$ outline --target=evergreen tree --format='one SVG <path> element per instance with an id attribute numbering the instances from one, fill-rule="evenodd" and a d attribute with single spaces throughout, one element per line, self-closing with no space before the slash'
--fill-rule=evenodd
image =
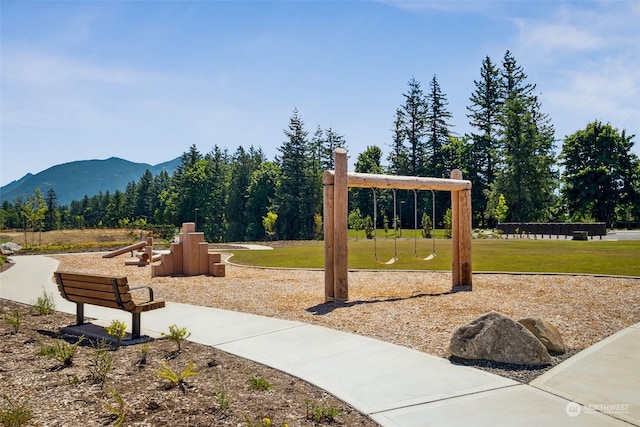
<path id="1" fill-rule="evenodd" d="M 205 156 L 204 162 L 205 166 L 204 179 L 203 184 L 206 188 L 196 199 L 194 206 L 199 209 L 198 220 L 198 226 L 205 234 L 205 239 L 210 242 L 224 242 L 227 231 L 227 218 L 225 214 L 225 204 L 227 197 L 227 191 L 229 184 L 229 176 L 230 162 L 228 153 L 221 150 L 218 146 L 214 146 L 213 150 Z"/>
<path id="2" fill-rule="evenodd" d="M 192 145 L 181 157 L 181 162 L 174 173 L 171 187 L 163 197 L 164 209 L 167 215 L 172 221 L 174 225 L 180 227 L 185 222 L 191 222 L 195 221 L 195 210 L 197 202 L 192 198 L 193 194 L 193 181 L 196 177 L 193 172 L 188 181 L 185 176 L 188 170 L 204 159 L 203 155 L 198 151 L 196 146 Z M 204 180 L 204 166 L 201 164 L 199 169 L 201 174 L 200 178 Z"/>
<path id="3" fill-rule="evenodd" d="M 554 130 L 547 115 L 540 113 L 540 104 L 534 93 L 535 85 L 526 82 L 527 76 L 521 68 L 508 50 L 504 57 L 502 73 L 502 86 L 505 99 L 501 114 L 501 135 L 500 148 L 502 160 L 492 192 L 494 196 L 504 194 L 508 207 L 508 220 L 519 222 L 526 221 L 544 221 L 549 219 L 553 198 L 553 191 L 556 185 L 557 174 L 554 170 L 555 161 L 553 153 L 554 143 Z"/>
<path id="4" fill-rule="evenodd" d="M 388 173 L 395 175 L 409 175 L 409 155 L 408 150 L 404 143 L 404 136 L 403 113 L 399 107 L 396 111 L 396 118 L 394 122 L 393 138 L 391 146 L 391 151 L 388 157 L 389 164 Z"/>
<path id="5" fill-rule="evenodd" d="M 337 133 L 330 127 L 329 129 L 325 130 L 321 148 L 320 165 L 322 171 L 327 170 L 334 170 L 334 159 L 333 154 L 336 148 L 343 148 L 348 149 L 344 136 Z"/>
<path id="6" fill-rule="evenodd" d="M 148 221 L 152 221 L 153 215 L 152 202 L 153 198 L 152 191 L 153 176 L 148 168 L 147 168 L 136 185 L 135 183 L 135 199 L 133 213 L 133 217 L 136 219 L 144 218 Z"/>
<path id="7" fill-rule="evenodd" d="M 278 160 L 282 173 L 279 187 L 277 188 L 278 218 L 276 225 L 276 230 L 280 239 L 309 239 L 313 237 L 314 223 L 314 178 L 309 169 L 309 151 L 308 132 L 304 130 L 304 122 L 295 108 L 288 127 L 284 132 L 287 139 L 279 149 L 280 155 Z"/>
<path id="8" fill-rule="evenodd" d="M 488 193 L 495 180 L 498 161 L 500 119 L 503 102 L 502 87 L 499 69 L 488 56 L 483 60 L 480 73 L 481 77 L 479 81 L 474 80 L 475 89 L 470 98 L 471 105 L 467 106 L 469 123 L 477 132 L 471 132 L 472 150 L 469 154 L 476 166 L 477 173 L 468 177 L 472 182 L 474 218 L 484 227 L 488 226 L 486 216 Z"/>
<path id="9" fill-rule="evenodd" d="M 576 221 L 591 218 L 600 222 L 606 222 L 608 226 L 613 226 L 617 221 L 624 222 L 628 220 L 627 216 L 638 203 L 637 185 L 640 178 L 638 174 L 639 160 L 632 152 L 634 135 L 627 135 L 625 130 L 620 132 L 609 124 L 604 125 L 598 120 L 588 124 L 585 129 L 578 131 L 564 139 L 561 157 L 564 168 L 562 194 L 572 220 Z M 616 212 L 624 214 L 617 218 Z"/>
<path id="10" fill-rule="evenodd" d="M 163 203 L 163 196 L 167 193 L 170 188 L 171 182 L 171 178 L 166 171 L 163 170 L 156 176 L 152 180 L 149 191 L 150 201 L 150 210 L 151 216 L 149 217 L 153 223 L 161 225 L 170 223 L 172 222 L 165 217 L 165 207 Z"/>
<path id="11" fill-rule="evenodd" d="M 59 228 L 59 222 L 60 224 L 57 208 L 58 207 L 57 198 L 54 188 L 49 188 L 46 195 L 45 200 L 46 208 L 44 230 L 46 231 L 55 230 Z"/>
<path id="12" fill-rule="evenodd" d="M 452 114 L 447 110 L 448 103 L 445 95 L 441 90 L 435 74 L 430 83 L 430 87 L 429 92 L 426 98 L 427 102 L 426 124 L 428 141 L 427 143 L 430 160 L 427 167 L 423 171 L 424 176 L 441 177 L 447 177 L 447 171 L 445 171 L 445 160 L 442 153 L 442 147 L 449 143 L 450 132 L 451 124 L 447 121 L 452 118 Z"/>
<path id="13" fill-rule="evenodd" d="M 413 77 L 408 83 L 409 88 L 407 93 L 403 94 L 405 101 L 404 105 L 397 110 L 397 116 L 396 121 L 401 129 L 403 142 L 407 144 L 408 150 L 408 175 L 417 176 L 425 175 L 428 156 L 425 140 L 428 130 L 428 102 L 417 80 Z"/>
<path id="14" fill-rule="evenodd" d="M 226 241 L 244 241 L 246 238 L 247 225 L 249 221 L 249 212 L 247 211 L 248 199 L 248 190 L 253 172 L 257 169 L 260 163 L 264 160 L 264 156 L 260 150 L 256 151 L 251 147 L 248 153 L 241 147 L 239 147 L 231 160 L 230 175 L 225 211 L 228 224 Z"/>

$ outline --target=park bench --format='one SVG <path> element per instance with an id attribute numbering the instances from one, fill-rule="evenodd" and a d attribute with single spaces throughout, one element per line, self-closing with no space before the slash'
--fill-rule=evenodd
<path id="1" fill-rule="evenodd" d="M 131 339 L 140 339 L 140 318 L 142 312 L 165 307 L 165 300 L 154 300 L 152 287 L 146 286 L 129 287 L 126 276 L 115 277 L 104 275 L 94 275 L 58 271 L 54 273 L 60 293 L 64 299 L 76 303 L 76 325 L 84 325 L 84 304 L 89 304 L 123 310 L 132 313 L 132 330 Z M 142 297 L 131 294 L 132 290 L 146 289 L 149 297 Z"/>

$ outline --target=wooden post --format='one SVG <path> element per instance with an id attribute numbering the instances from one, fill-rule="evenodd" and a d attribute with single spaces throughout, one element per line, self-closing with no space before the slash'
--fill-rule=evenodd
<path id="1" fill-rule="evenodd" d="M 347 151 L 343 148 L 336 148 L 334 151 L 334 162 L 335 166 L 334 185 L 334 262 L 335 266 L 334 277 L 334 298 L 340 300 L 348 300 L 348 253 L 347 230 L 348 204 L 347 169 Z"/>
<path id="2" fill-rule="evenodd" d="M 451 208 L 452 214 L 451 218 L 452 222 L 452 286 L 454 289 L 460 282 L 460 236 L 459 191 L 451 191 Z M 451 170 L 451 179 L 461 179 L 462 175 L 461 171 L 457 169 Z"/>
<path id="3" fill-rule="evenodd" d="M 460 229 L 459 236 L 459 269 L 460 267 L 459 283 L 453 287 L 454 291 L 472 291 L 472 221 L 471 190 L 458 191 L 459 197 L 459 216 L 460 214 L 459 225 Z"/>
<path id="4" fill-rule="evenodd" d="M 334 291 L 334 176 L 328 171 L 323 172 L 323 196 L 324 200 L 323 209 L 324 235 L 324 250 L 325 298 L 325 302 L 331 301 L 335 298 Z"/>
<path id="5" fill-rule="evenodd" d="M 471 193 L 469 189 L 465 189 L 458 191 L 453 191 L 451 196 L 452 200 L 452 291 L 470 291 L 472 288 L 472 272 L 471 249 L 472 240 L 471 231 Z M 451 179 L 462 180 L 462 174 L 460 170 L 456 169 L 451 172 Z"/>

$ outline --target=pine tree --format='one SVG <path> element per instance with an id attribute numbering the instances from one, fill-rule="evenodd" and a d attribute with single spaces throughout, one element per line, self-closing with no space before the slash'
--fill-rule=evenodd
<path id="1" fill-rule="evenodd" d="M 470 97 L 471 105 L 467 106 L 469 123 L 477 132 L 471 132 L 472 149 L 469 155 L 476 166 L 477 173 L 467 176 L 473 183 L 472 191 L 474 218 L 478 218 L 482 227 L 487 227 L 486 216 L 488 193 L 495 180 L 498 161 L 500 119 L 503 102 L 502 87 L 499 69 L 488 56 L 483 60 L 480 74 L 482 78 L 478 81 L 474 80 L 475 90 Z"/>
<path id="2" fill-rule="evenodd" d="M 445 171 L 445 160 L 442 153 L 442 146 L 448 144 L 452 125 L 447 121 L 452 118 L 452 114 L 447 110 L 448 103 L 446 97 L 442 92 L 435 74 L 430 83 L 430 89 L 426 98 L 428 107 L 426 117 L 427 136 L 428 140 L 427 145 L 430 152 L 428 166 L 423 170 L 424 176 L 441 177 L 447 177 L 447 171 Z"/>
<path id="3" fill-rule="evenodd" d="M 409 168 L 407 174 L 413 176 L 420 176 L 425 174 L 428 155 L 427 153 L 425 139 L 428 129 L 428 108 L 427 99 L 423 93 L 419 82 L 413 77 L 408 83 L 409 88 L 407 93 L 403 94 L 406 103 L 397 110 L 397 123 L 402 131 L 401 135 L 408 148 L 408 164 Z"/>
<path id="4" fill-rule="evenodd" d="M 402 111 L 398 108 L 396 111 L 396 118 L 394 122 L 393 140 L 391 146 L 391 151 L 388 157 L 389 164 L 388 173 L 395 175 L 409 175 L 409 156 L 407 148 L 404 143 L 404 128 L 402 119 L 403 115 Z"/>
<path id="5" fill-rule="evenodd" d="M 45 201 L 47 210 L 45 216 L 45 223 L 44 227 L 45 231 L 55 230 L 59 228 L 59 216 L 57 210 L 58 205 L 57 201 L 57 197 L 54 188 L 49 188 L 46 195 Z"/>
<path id="6" fill-rule="evenodd" d="M 278 159 L 281 170 L 281 177 L 280 184 L 277 190 L 277 207 L 278 220 L 276 224 L 276 230 L 280 239 L 309 239 L 313 237 L 314 201 L 313 175 L 309 169 L 309 151 L 308 132 L 304 130 L 304 122 L 295 108 L 288 127 L 284 132 L 287 139 L 279 149 L 280 155 Z"/>
<path id="7" fill-rule="evenodd" d="M 242 147 L 239 147 L 233 157 L 231 162 L 229 184 L 225 211 L 228 224 L 226 234 L 226 241 L 244 241 L 246 237 L 247 226 L 249 219 L 247 208 L 248 202 L 247 192 L 250 184 L 252 175 L 262 161 L 264 161 L 264 156 L 260 150 L 256 151 L 252 146 L 247 153 Z"/>
<path id="8" fill-rule="evenodd" d="M 556 185 L 557 174 L 554 170 L 555 161 L 553 153 L 554 143 L 554 130 L 547 115 L 542 113 L 538 98 L 534 95 L 535 85 L 526 82 L 527 76 L 508 50 L 505 55 L 501 74 L 503 92 L 505 97 L 501 114 L 501 129 L 500 152 L 502 162 L 492 190 L 494 196 L 504 194 L 508 207 L 508 219 L 515 222 L 549 220 L 551 206 L 553 202 L 553 191 Z"/>

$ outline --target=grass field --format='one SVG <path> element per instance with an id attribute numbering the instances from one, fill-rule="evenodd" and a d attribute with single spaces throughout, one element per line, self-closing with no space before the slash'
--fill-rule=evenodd
<path id="1" fill-rule="evenodd" d="M 582 241 L 564 240 L 493 239 L 489 240 L 472 240 L 473 271 L 480 271 L 601 274 L 612 275 L 640 276 L 640 241 L 604 241 L 596 240 Z M 359 240 L 349 240 L 349 269 L 370 269 L 451 270 L 451 240 L 443 239 L 436 239 L 436 257 L 429 262 L 414 257 L 415 241 L 411 238 L 379 240 L 375 241 L 360 238 Z M 324 249 L 323 242 L 309 242 L 291 247 L 278 248 L 271 251 L 236 251 L 232 261 L 239 264 L 278 267 L 293 267 L 324 268 Z M 420 238 L 417 243 L 417 254 L 419 258 L 426 258 L 432 251 L 432 241 Z M 390 265 L 383 264 L 394 257 L 394 248 L 397 244 L 398 261 Z M 377 252 L 378 263 L 374 259 L 374 244 Z"/>
<path id="2" fill-rule="evenodd" d="M 575 241 L 568 239 L 477 239 L 472 241 L 473 271 L 598 274 L 611 275 L 640 276 L 640 241 L 613 241 L 601 240 Z M 436 230 L 436 257 L 430 261 L 421 260 L 432 253 L 432 240 L 421 238 L 414 242 L 414 230 L 402 230 L 402 237 L 394 241 L 392 230 L 385 238 L 383 230 L 378 230 L 377 242 L 364 238 L 364 232 L 360 231 L 356 240 L 354 231 L 350 229 L 349 252 L 349 269 L 411 270 L 451 270 L 451 239 L 443 239 L 443 230 Z M 75 230 L 53 231 L 37 235 L 27 234 L 28 242 L 41 243 L 22 253 L 46 253 L 85 250 L 109 250 L 142 240 L 146 238 L 140 231 L 99 229 L 95 230 Z M 321 241 L 306 241 L 293 244 L 285 244 L 271 251 L 250 251 L 234 250 L 233 263 L 270 267 L 324 268 L 324 247 Z M 25 234 L 4 232 L 0 236 L 0 241 L 12 241 L 24 245 Z M 395 256 L 397 252 L 398 261 L 390 265 L 383 264 Z M 378 261 L 374 260 L 375 251 Z"/>

